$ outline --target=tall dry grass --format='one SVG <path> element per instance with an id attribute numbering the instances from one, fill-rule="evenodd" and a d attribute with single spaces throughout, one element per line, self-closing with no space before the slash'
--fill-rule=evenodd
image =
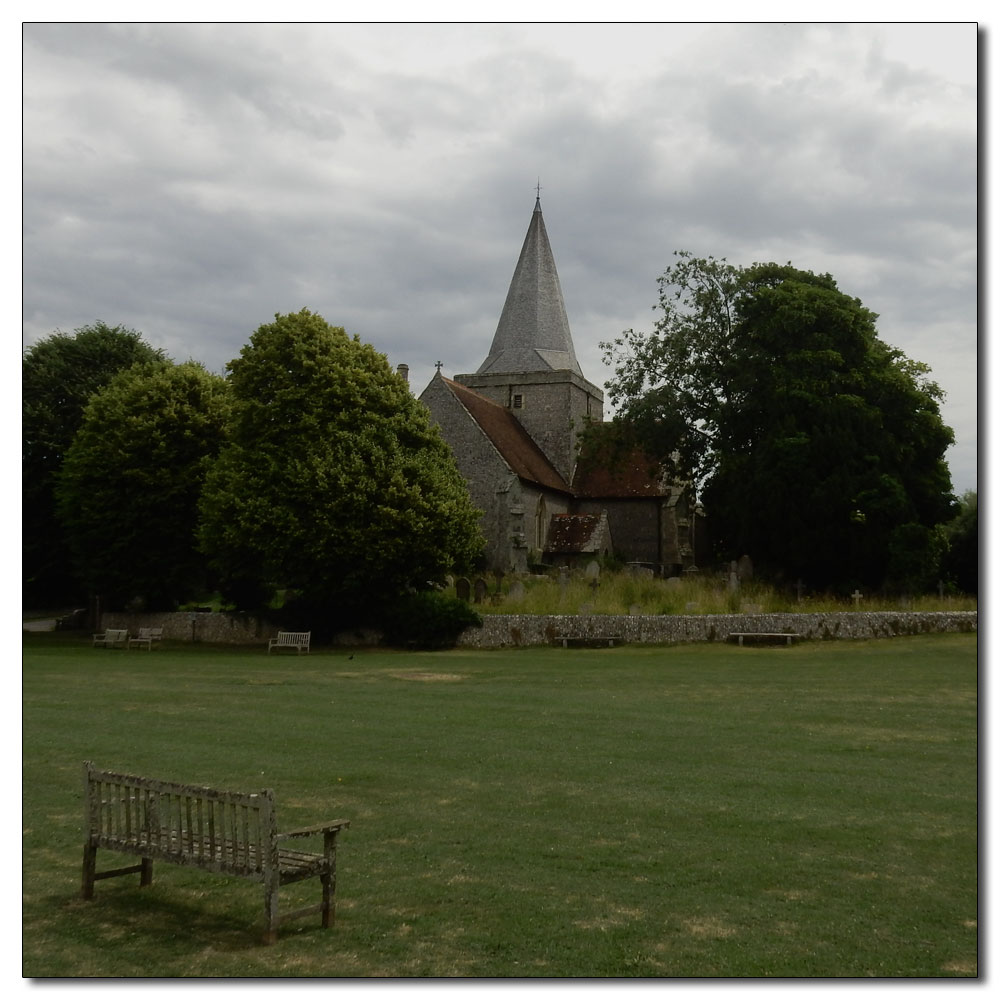
<path id="1" fill-rule="evenodd" d="M 558 574 L 504 577 L 498 584 L 494 576 L 485 576 L 489 593 L 482 607 L 484 612 L 494 614 L 615 614 L 674 615 L 689 614 L 831 612 L 856 611 L 865 612 L 907 610 L 920 612 L 977 610 L 977 598 L 964 595 L 924 595 L 905 597 L 868 594 L 857 600 L 826 594 L 803 593 L 801 598 L 794 592 L 783 591 L 761 582 L 745 581 L 735 590 L 721 577 L 698 576 L 670 580 L 618 571 L 602 571 L 595 582 L 582 571 L 574 571 L 561 579 Z M 447 592 L 454 596 L 456 591 L 453 585 Z"/>

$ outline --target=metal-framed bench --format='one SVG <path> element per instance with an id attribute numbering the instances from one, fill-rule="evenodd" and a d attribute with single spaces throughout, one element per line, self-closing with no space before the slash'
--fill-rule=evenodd
<path id="1" fill-rule="evenodd" d="M 107 629 L 102 633 L 93 635 L 93 647 L 102 646 L 105 648 L 127 648 L 128 638 L 128 629 Z"/>
<path id="2" fill-rule="evenodd" d="M 163 636 L 163 627 L 141 627 L 137 636 L 128 638 L 128 648 L 142 648 L 151 649 L 153 643 L 161 643 Z"/>
<path id="3" fill-rule="evenodd" d="M 337 834 L 351 823 L 342 819 L 278 834 L 273 791 L 239 793 L 99 770 L 90 762 L 84 762 L 84 831 L 82 896 L 86 901 L 94 898 L 94 881 L 139 872 L 141 886 L 151 885 L 153 860 L 157 860 L 255 881 L 264 885 L 265 944 L 276 941 L 279 923 L 319 912 L 323 928 L 330 927 L 335 918 L 336 844 Z M 280 886 L 315 877 L 321 879 L 322 901 L 316 905 L 278 914 L 278 891 Z M 138 857 L 138 864 L 97 872 L 97 851 L 104 849 Z M 323 835 L 323 853 L 310 853 L 281 846 L 291 838 Z"/>
<path id="4" fill-rule="evenodd" d="M 279 631 L 276 637 L 269 640 L 268 653 L 275 649 L 294 649 L 299 653 L 309 651 L 311 632 L 283 632 Z"/>

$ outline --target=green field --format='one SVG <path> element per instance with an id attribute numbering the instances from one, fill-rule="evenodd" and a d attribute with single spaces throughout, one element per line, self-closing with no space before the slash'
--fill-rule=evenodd
<path id="1" fill-rule="evenodd" d="M 99 650 L 56 633 L 26 636 L 23 663 L 23 975 L 30 977 L 338 976 L 343 977 L 965 977 L 978 975 L 977 754 L 977 639 L 972 634 L 762 649 L 710 645 L 592 650 L 532 649 L 430 653 L 317 651 L 305 657 L 171 644 L 150 653 Z M 137 875 L 98 882 L 94 902 L 79 899 L 83 759 L 106 768 L 240 790 L 275 789 L 281 829 L 344 816 L 353 822 L 340 840 L 337 924 L 324 932 L 315 917 L 285 925 L 276 946 L 258 945 L 264 892 L 253 884 L 159 863 L 153 886 L 140 890 Z M 318 900 L 315 880 L 282 891 L 286 906 Z M 126 859 L 102 852 L 99 867 L 118 867 Z"/>

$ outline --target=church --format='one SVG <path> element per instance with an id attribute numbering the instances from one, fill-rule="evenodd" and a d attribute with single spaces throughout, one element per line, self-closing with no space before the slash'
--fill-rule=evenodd
<path id="1" fill-rule="evenodd" d="M 522 574 L 542 566 L 573 565 L 604 557 L 648 568 L 658 575 L 675 575 L 696 569 L 695 544 L 700 518 L 689 487 L 667 481 L 642 454 L 614 455 L 602 443 L 604 392 L 586 378 L 577 359 L 555 263 L 538 199 L 535 205 L 489 352 L 476 372 L 447 378 L 438 372 L 419 396 L 449 444 L 475 504 L 481 511 L 487 569 Z"/>

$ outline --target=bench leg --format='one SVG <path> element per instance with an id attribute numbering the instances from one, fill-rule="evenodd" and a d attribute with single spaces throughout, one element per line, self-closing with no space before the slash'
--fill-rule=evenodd
<path id="1" fill-rule="evenodd" d="M 334 919 L 332 875 L 321 875 L 322 891 L 321 926 L 327 928 L 331 927 Z"/>
<path id="2" fill-rule="evenodd" d="M 322 898 L 321 919 L 323 928 L 328 928 L 332 926 L 335 920 L 336 862 L 336 842 L 339 831 L 327 831 L 324 836 L 324 854 L 328 862 L 327 873 L 321 877 L 322 891 Z"/>
<path id="3" fill-rule="evenodd" d="M 267 880 L 264 884 L 265 892 L 265 921 L 264 944 L 273 944 L 277 941 L 279 921 L 278 904 L 279 886 L 277 878 Z"/>
<path id="4" fill-rule="evenodd" d="M 92 900 L 94 893 L 94 884 L 96 872 L 96 865 L 97 847 L 89 844 L 85 844 L 83 850 L 82 898 L 85 900 Z"/>
<path id="5" fill-rule="evenodd" d="M 151 858 L 141 858 L 140 881 L 140 887 L 145 887 L 152 884 L 153 876 L 153 863 Z"/>

